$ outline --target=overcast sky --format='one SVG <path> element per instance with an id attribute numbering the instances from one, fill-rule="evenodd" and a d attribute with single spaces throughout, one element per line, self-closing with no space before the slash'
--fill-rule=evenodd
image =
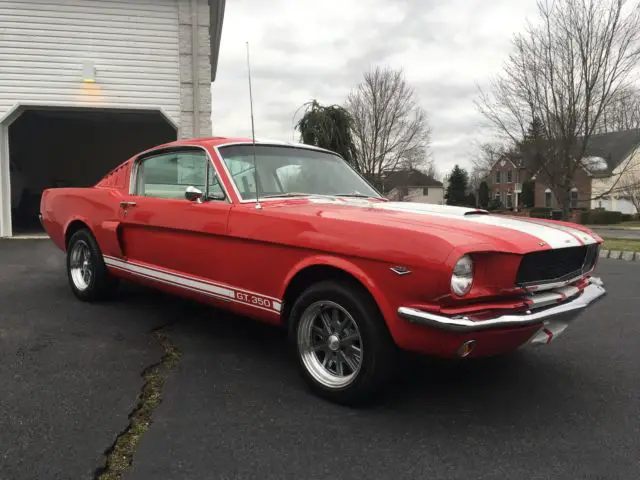
<path id="1" fill-rule="evenodd" d="M 213 135 L 250 136 L 251 130 L 246 61 L 246 41 L 250 42 L 250 48 L 256 136 L 289 140 L 293 138 L 292 118 L 299 106 L 313 98 L 322 103 L 343 103 L 349 91 L 361 80 L 363 72 L 375 65 L 403 68 L 423 107 L 427 110 L 432 128 L 432 150 L 439 173 L 445 173 L 456 163 L 468 166 L 476 143 L 487 133 L 481 127 L 482 120 L 475 108 L 476 84 L 484 84 L 498 72 L 509 51 L 512 34 L 524 27 L 526 17 L 535 14 L 535 0 L 322 0 L 228 0 L 226 6 L 216 83 L 212 87 Z"/>

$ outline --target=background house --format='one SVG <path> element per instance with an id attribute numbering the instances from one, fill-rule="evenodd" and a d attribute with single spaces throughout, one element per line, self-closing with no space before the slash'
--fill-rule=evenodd
<path id="1" fill-rule="evenodd" d="M 630 130 L 622 132 L 616 132 L 603 136 L 599 139 L 598 148 L 590 151 L 593 174 L 592 181 L 592 195 L 591 208 L 601 208 L 612 211 L 619 211 L 624 214 L 631 214 L 640 213 L 630 198 L 630 192 L 640 198 L 640 130 Z"/>
<path id="2" fill-rule="evenodd" d="M 137 152 L 157 144 L 185 137 L 211 135 L 211 84 L 215 77 L 225 5 L 225 0 L 158 0 L 148 1 L 84 0 L 57 0 L 52 2 L 14 0 L 0 3 L 0 177 L 0 236 L 11 236 L 13 232 L 38 226 L 39 195 L 43 189 L 56 186 L 90 186 L 118 164 Z"/>
<path id="3" fill-rule="evenodd" d="M 490 171 L 488 181 L 490 193 L 490 201 L 493 200 L 499 201 L 501 205 L 508 209 L 515 208 L 520 204 L 520 195 L 522 191 L 522 183 L 530 177 L 522 165 L 520 158 L 512 158 L 504 156 L 495 162 Z"/>
<path id="4" fill-rule="evenodd" d="M 640 129 L 594 135 L 590 139 L 583 163 L 584 167 L 578 168 L 574 174 L 573 185 L 570 195 L 570 208 L 575 209 L 585 209 L 598 208 L 625 213 L 637 213 L 633 203 L 626 198 L 628 193 L 621 191 L 620 186 L 631 183 L 634 177 L 640 178 Z M 503 156 L 490 169 L 488 180 L 491 199 L 499 200 L 504 208 L 522 209 L 522 194 L 523 184 L 528 181 L 533 182 L 534 198 L 534 207 L 544 207 L 554 209 L 561 208 L 560 203 L 550 187 L 549 174 L 553 172 L 553 165 L 547 165 L 543 168 L 538 167 L 535 171 L 527 165 L 527 161 L 523 157 Z"/>
<path id="5" fill-rule="evenodd" d="M 435 204 L 444 204 L 444 186 L 441 182 L 415 169 L 408 169 L 393 172 L 386 177 L 381 189 L 383 194 L 391 200 Z"/>

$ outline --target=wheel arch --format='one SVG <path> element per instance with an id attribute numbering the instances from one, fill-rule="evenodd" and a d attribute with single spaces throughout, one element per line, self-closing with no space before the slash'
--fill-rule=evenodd
<path id="1" fill-rule="evenodd" d="M 67 250 L 71 237 L 78 231 L 82 229 L 87 229 L 91 234 L 95 236 L 93 232 L 88 223 L 84 219 L 78 218 L 74 218 L 69 221 L 65 228 L 64 233 L 64 245 L 65 251 Z"/>
<path id="2" fill-rule="evenodd" d="M 390 313 L 390 308 L 374 280 L 355 264 L 345 259 L 327 256 L 322 256 L 305 260 L 294 267 L 287 277 L 281 290 L 282 305 L 281 314 L 282 324 L 286 326 L 289 320 L 289 314 L 296 299 L 307 287 L 319 281 L 332 279 L 350 282 L 362 289 L 372 300 L 384 318 L 388 328 L 387 318 Z"/>

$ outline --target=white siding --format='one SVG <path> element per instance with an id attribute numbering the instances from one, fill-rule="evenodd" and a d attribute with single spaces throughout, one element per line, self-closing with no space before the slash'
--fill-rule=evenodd
<path id="1" fill-rule="evenodd" d="M 137 106 L 163 108 L 176 124 L 180 124 L 180 106 L 181 87 L 179 53 L 178 0 L 0 0 L 0 118 L 18 102 L 104 107 Z M 95 84 L 83 83 L 83 61 L 93 62 L 96 70 Z"/>
<path id="2" fill-rule="evenodd" d="M 444 204 L 444 188 L 442 187 L 433 186 L 428 188 L 427 195 L 424 195 L 424 190 L 422 187 L 414 188 L 410 188 L 407 196 L 402 197 L 399 190 L 395 188 L 385 196 L 388 198 L 394 200 L 399 200 L 407 202 L 411 202 L 432 204 L 436 204 L 440 205 Z"/>

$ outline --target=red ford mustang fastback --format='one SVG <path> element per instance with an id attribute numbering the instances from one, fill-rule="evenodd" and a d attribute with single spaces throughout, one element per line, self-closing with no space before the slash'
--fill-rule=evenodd
<path id="1" fill-rule="evenodd" d="M 120 165 L 92 188 L 58 188 L 43 192 L 40 220 L 53 241 L 66 253 L 70 287 L 79 299 L 92 302 L 110 296 L 121 278 L 215 304 L 222 308 L 285 327 L 303 377 L 317 394 L 343 404 L 355 403 L 370 397 L 391 376 L 397 351 L 404 350 L 451 358 L 471 358 L 503 354 L 528 344 L 546 344 L 556 338 L 590 304 L 606 293 L 600 280 L 592 276 L 603 240 L 583 225 L 492 215 L 482 210 L 386 200 L 341 158 L 332 152 L 304 145 L 222 138 L 209 138 L 173 142 L 142 152 Z"/>

